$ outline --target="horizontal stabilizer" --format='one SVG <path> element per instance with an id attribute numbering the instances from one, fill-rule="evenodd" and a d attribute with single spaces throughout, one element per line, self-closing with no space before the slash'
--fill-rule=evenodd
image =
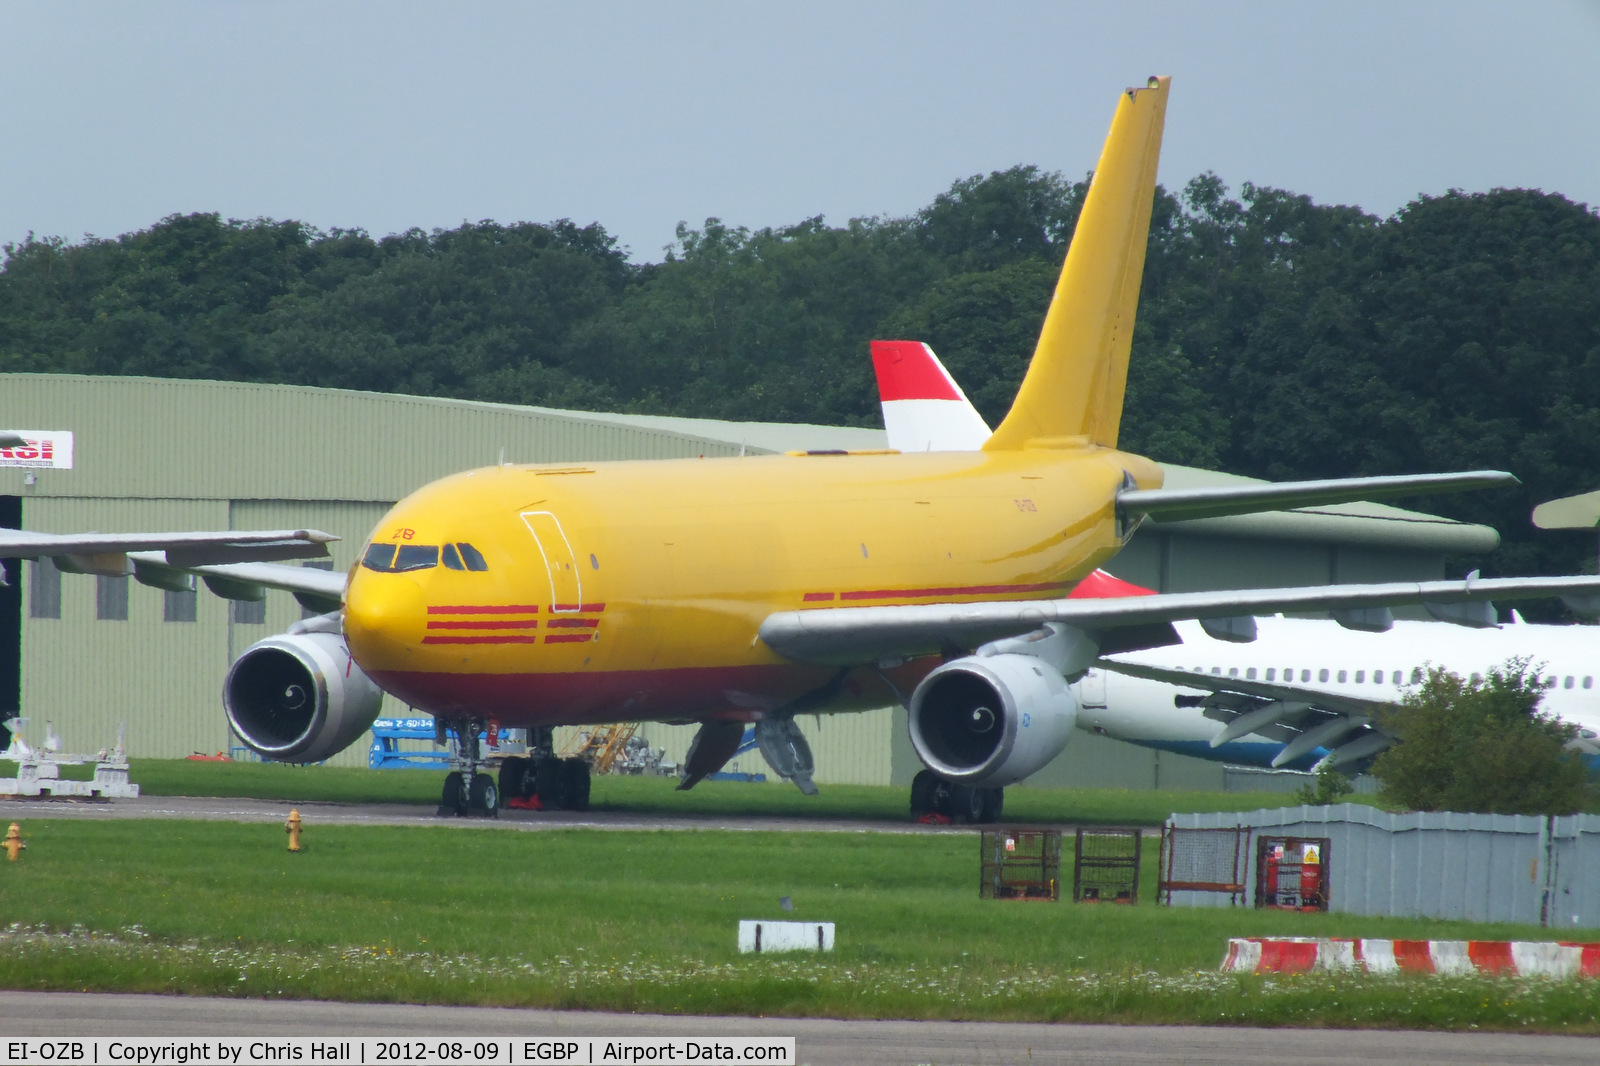
<path id="1" fill-rule="evenodd" d="M 1324 505 L 1473 490 L 1518 484 L 1518 480 L 1509 473 L 1498 471 L 1473 471 L 1461 473 L 1406 475 L 1180 489 L 1130 489 L 1118 494 L 1117 507 L 1124 518 L 1135 519 L 1141 516 L 1164 522 L 1211 518 Z"/>

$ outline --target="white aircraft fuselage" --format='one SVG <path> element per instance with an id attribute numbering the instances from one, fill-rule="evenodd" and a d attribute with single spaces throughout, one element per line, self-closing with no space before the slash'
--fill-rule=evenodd
<path id="1" fill-rule="evenodd" d="M 1517 622 L 1490 629 L 1472 629 L 1441 622 L 1399 621 L 1386 633 L 1349 630 L 1332 621 L 1277 617 L 1257 618 L 1257 639 L 1243 644 L 1210 638 L 1197 622 L 1175 622 L 1183 644 L 1112 657 L 1116 660 L 1227 678 L 1291 685 L 1306 692 L 1397 702 L 1416 688 L 1429 668 L 1440 667 L 1464 677 L 1488 672 L 1517 657 L 1526 658 L 1551 681 L 1540 708 L 1579 728 L 1578 746 L 1600 770 L 1600 628 L 1587 625 L 1540 625 Z M 1243 766 L 1269 767 L 1285 743 L 1254 732 L 1212 748 L 1211 741 L 1224 727 L 1193 704 L 1210 689 L 1180 687 L 1096 668 L 1077 683 L 1082 706 L 1079 728 L 1140 745 Z M 1308 770 L 1329 752 L 1319 747 L 1282 768 Z"/>

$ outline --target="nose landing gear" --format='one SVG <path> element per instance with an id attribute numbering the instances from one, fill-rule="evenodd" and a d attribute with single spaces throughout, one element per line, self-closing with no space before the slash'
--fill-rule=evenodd
<path id="1" fill-rule="evenodd" d="M 500 793 L 494 778 L 480 767 L 481 759 L 479 736 L 486 723 L 476 719 L 448 719 L 442 723 L 452 738 L 455 761 L 461 768 L 446 775 L 438 811 L 439 816 L 468 816 L 476 814 L 488 817 L 499 817 Z"/>

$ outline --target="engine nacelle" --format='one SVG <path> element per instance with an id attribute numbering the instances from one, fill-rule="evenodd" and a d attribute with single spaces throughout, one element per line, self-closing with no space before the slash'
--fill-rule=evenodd
<path id="1" fill-rule="evenodd" d="M 383 691 L 351 661 L 342 634 L 304 631 L 273 636 L 252 645 L 234 663 L 225 679 L 223 697 L 229 723 L 242 740 L 265 759 L 298 763 L 319 762 L 343 750 L 368 730 L 380 712 Z"/>
<path id="2" fill-rule="evenodd" d="M 944 779 L 976 787 L 1004 786 L 1027 778 L 1060 753 L 1069 741 L 1078 711 L 1077 697 L 1062 675 L 1041 659 L 1027 655 L 1005 654 L 959 658 L 934 670 L 916 688 L 909 703 L 910 733 L 915 751 L 928 768 Z"/>

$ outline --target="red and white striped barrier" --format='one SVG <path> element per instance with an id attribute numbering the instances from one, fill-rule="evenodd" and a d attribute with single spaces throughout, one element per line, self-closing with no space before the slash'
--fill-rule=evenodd
<path id="1" fill-rule="evenodd" d="M 1600 976 L 1600 943 L 1497 941 L 1462 941 L 1319 938 L 1231 938 L 1222 971 L 1252 973 L 1301 973 L 1317 971 L 1358 971 L 1375 974 L 1413 972 L 1455 975 L 1478 973 L 1513 976 L 1541 975 L 1555 977 Z"/>

